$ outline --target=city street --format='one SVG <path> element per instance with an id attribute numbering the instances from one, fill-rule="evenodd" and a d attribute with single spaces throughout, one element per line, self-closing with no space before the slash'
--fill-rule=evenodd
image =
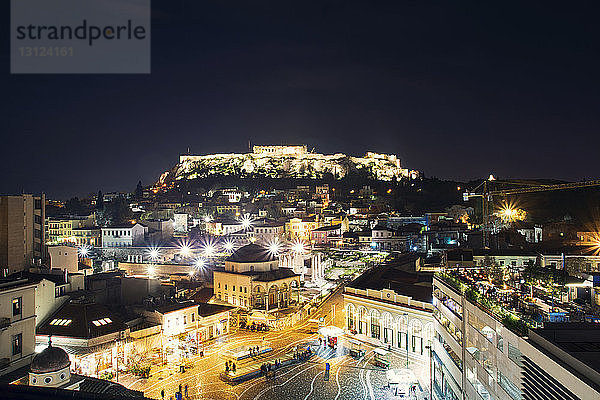
<path id="1" fill-rule="evenodd" d="M 385 370 L 372 364 L 374 346 L 365 343 L 363 347 L 366 351 L 365 355 L 359 359 L 351 357 L 343 339 L 336 350 L 323 346 L 319 346 L 318 334 L 310 331 L 308 321 L 291 329 L 261 333 L 240 331 L 221 338 L 205 347 L 205 356 L 192 358 L 193 367 L 181 374 L 177 365 L 153 368 L 149 379 L 135 379 L 131 376 L 123 376 L 119 381 L 132 389 L 143 391 L 146 397 L 161 399 L 161 390 L 165 390 L 165 398 L 169 399 L 178 389 L 179 385 L 188 385 L 188 394 L 190 399 L 272 399 L 276 398 L 313 399 L 374 399 L 393 398 L 392 392 L 387 386 Z M 225 360 L 220 356 L 227 350 L 234 349 L 240 346 L 253 346 L 269 344 L 274 350 L 268 357 L 278 357 L 293 351 L 296 345 L 309 345 L 317 354 L 305 362 L 283 367 L 272 377 L 261 376 L 238 384 L 233 384 L 222 381 L 219 375 L 224 369 Z M 343 326 L 344 317 L 342 291 L 338 289 L 310 318 L 324 317 L 326 325 Z M 403 368 L 406 363 L 406 355 L 393 353 L 390 360 L 393 368 Z M 422 362 L 411 358 L 410 365 L 418 377 L 429 367 Z M 330 364 L 328 380 L 326 380 L 326 362 Z M 422 380 L 423 390 L 428 389 Z"/>

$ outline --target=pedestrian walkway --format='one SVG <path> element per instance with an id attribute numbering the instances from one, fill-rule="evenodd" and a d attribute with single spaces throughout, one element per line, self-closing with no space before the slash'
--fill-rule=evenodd
<path id="1" fill-rule="evenodd" d="M 276 374 L 278 370 L 283 367 L 307 361 L 316 354 L 312 352 L 305 357 L 299 357 L 297 352 L 290 352 L 282 356 L 260 357 L 254 357 L 247 362 L 243 363 L 235 368 L 235 370 L 223 371 L 220 375 L 222 380 L 230 382 L 242 382 L 264 374 L 266 373 L 261 369 L 261 366 L 266 365 L 270 365 L 272 374 Z M 278 368 L 275 367 L 276 359 L 280 363 Z"/>

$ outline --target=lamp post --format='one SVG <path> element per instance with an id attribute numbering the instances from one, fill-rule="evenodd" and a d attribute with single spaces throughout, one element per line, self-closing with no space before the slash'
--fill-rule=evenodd
<path id="1" fill-rule="evenodd" d="M 408 352 L 409 354 L 408 335 L 408 313 L 403 313 L 403 317 L 404 315 L 406 318 L 406 323 L 405 327 L 406 331 L 405 332 L 406 352 L 406 367 L 408 370 L 409 366 L 409 359 Z"/>
<path id="2" fill-rule="evenodd" d="M 430 399 L 433 400 L 432 383 L 432 378 L 433 380 L 432 373 L 432 352 L 433 352 L 431 344 L 424 347 L 429 350 L 429 375 L 430 373 L 429 380 L 429 385 Z"/>

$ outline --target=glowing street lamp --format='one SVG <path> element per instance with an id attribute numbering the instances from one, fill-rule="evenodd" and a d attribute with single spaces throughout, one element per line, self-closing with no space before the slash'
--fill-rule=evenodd
<path id="1" fill-rule="evenodd" d="M 246 216 L 242 217 L 241 222 L 240 220 L 243 229 L 248 229 L 252 224 L 252 220 L 249 215 L 244 215 Z"/>
<path id="2" fill-rule="evenodd" d="M 80 257 L 84 258 L 88 256 L 90 252 L 90 247 L 87 245 L 83 245 L 78 248 L 78 253 Z"/>
<path id="3" fill-rule="evenodd" d="M 215 248 L 213 244 L 209 243 L 207 243 L 204 247 L 203 251 L 205 256 L 209 257 L 214 255 L 215 251 Z"/>
<path id="4" fill-rule="evenodd" d="M 157 247 L 152 247 L 147 250 L 149 257 L 153 262 L 157 261 L 160 255 L 160 249 Z"/>
<path id="5" fill-rule="evenodd" d="M 200 257 L 201 258 L 197 258 L 194 263 L 194 267 L 198 270 L 200 270 L 204 268 L 206 264 L 206 260 L 204 258 Z"/>
<path id="6" fill-rule="evenodd" d="M 305 247 L 303 242 L 299 240 L 298 240 L 294 242 L 292 246 L 292 251 L 294 251 L 296 253 L 301 254 L 305 252 Z"/>
<path id="7" fill-rule="evenodd" d="M 277 256 L 279 253 L 281 249 L 281 247 L 277 239 L 271 241 L 268 246 L 268 250 L 272 256 Z"/>
<path id="8" fill-rule="evenodd" d="M 184 244 L 182 245 L 181 245 L 179 250 L 180 254 L 184 257 L 189 257 L 191 253 L 191 248 L 188 244 Z"/>
<path id="9" fill-rule="evenodd" d="M 234 247 L 234 245 L 233 241 L 229 240 L 227 240 L 224 245 L 225 250 L 229 252 L 233 251 Z"/>

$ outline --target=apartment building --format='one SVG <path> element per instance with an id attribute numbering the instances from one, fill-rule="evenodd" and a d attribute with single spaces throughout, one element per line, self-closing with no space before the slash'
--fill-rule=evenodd
<path id="1" fill-rule="evenodd" d="M 26 269 L 33 265 L 41 263 L 45 258 L 45 242 L 46 231 L 45 216 L 45 195 L 35 196 L 28 194 L 21 195 L 10 195 L 0 196 L 0 275 L 5 276 Z"/>
<path id="2" fill-rule="evenodd" d="M 591 337 L 585 342 L 581 335 L 572 336 L 570 340 L 563 339 L 568 335 L 563 335 L 562 345 L 571 351 L 570 359 L 560 352 L 560 345 L 552 344 L 553 335 L 548 333 L 543 326 L 548 323 L 535 321 L 520 304 L 516 304 L 506 288 L 495 287 L 477 279 L 477 272 L 464 271 L 460 273 L 448 272 L 436 275 L 433 282 L 434 326 L 435 334 L 432 349 L 432 383 L 434 399 L 530 400 L 537 399 L 585 399 L 600 398 L 600 367 L 589 357 L 576 357 L 584 346 L 593 352 L 600 342 L 600 336 Z M 540 316 L 549 315 L 559 310 L 539 300 L 536 305 L 540 311 Z"/>
<path id="3" fill-rule="evenodd" d="M 35 299 L 36 283 L 26 279 L 0 280 L 0 375 L 4 375 L 29 364 L 35 353 L 35 334 L 36 314 Z"/>

